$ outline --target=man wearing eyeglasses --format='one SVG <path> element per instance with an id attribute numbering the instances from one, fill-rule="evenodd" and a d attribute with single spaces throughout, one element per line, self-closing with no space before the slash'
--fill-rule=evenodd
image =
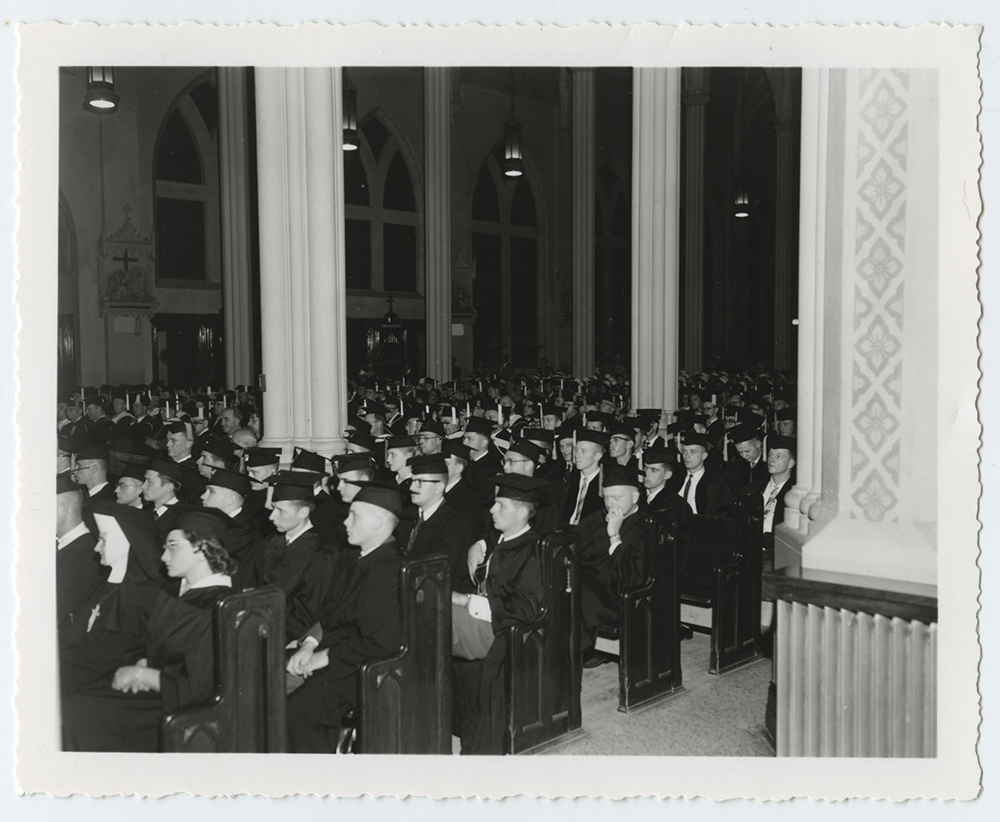
<path id="1" fill-rule="evenodd" d="M 418 510 L 418 517 L 407 537 L 405 552 L 409 558 L 418 558 L 436 554 L 446 555 L 451 563 L 453 580 L 461 579 L 465 572 L 467 552 L 474 541 L 473 529 L 467 519 L 443 501 L 448 478 L 448 469 L 442 454 L 411 456 L 406 463 L 412 471 L 409 489 L 411 500 Z"/>
<path id="2" fill-rule="evenodd" d="M 114 488 L 115 499 L 119 504 L 139 509 L 143 508 L 142 490 L 145 478 L 145 466 L 129 463 L 123 471 Z"/>
<path id="3" fill-rule="evenodd" d="M 422 455 L 434 455 L 441 454 L 443 440 L 445 436 L 445 432 L 442 423 L 435 421 L 428 421 L 414 437 L 416 441 L 418 449 Z"/>
<path id="4" fill-rule="evenodd" d="M 89 445 L 81 448 L 75 453 L 76 461 L 71 473 L 72 479 L 85 489 L 84 507 L 85 511 L 96 502 L 106 501 L 115 502 L 114 486 L 108 482 L 108 469 L 109 455 L 107 447 L 102 445 Z"/>

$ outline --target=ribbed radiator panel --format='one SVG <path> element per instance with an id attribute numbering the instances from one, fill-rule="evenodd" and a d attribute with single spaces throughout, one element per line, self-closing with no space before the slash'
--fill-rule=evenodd
<path id="1" fill-rule="evenodd" d="M 936 689 L 937 625 L 778 600 L 777 662 L 777 754 L 784 756 L 933 757 L 936 753 Z"/>

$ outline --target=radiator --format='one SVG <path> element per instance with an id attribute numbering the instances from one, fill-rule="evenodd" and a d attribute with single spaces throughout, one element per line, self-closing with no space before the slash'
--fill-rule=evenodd
<path id="1" fill-rule="evenodd" d="M 777 755 L 782 756 L 934 757 L 936 753 L 936 659 L 937 625 L 778 600 L 775 658 L 777 693 Z"/>

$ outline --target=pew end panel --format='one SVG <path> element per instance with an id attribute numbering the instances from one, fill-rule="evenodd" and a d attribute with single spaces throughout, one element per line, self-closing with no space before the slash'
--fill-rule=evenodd
<path id="1" fill-rule="evenodd" d="M 760 646 L 760 619 L 762 584 L 762 542 L 763 502 L 759 496 L 744 496 L 739 499 L 734 507 L 733 518 L 734 553 L 729 562 L 721 563 L 716 569 L 713 590 L 713 636 L 710 672 L 720 674 L 739 668 L 762 657 Z"/>
<path id="2" fill-rule="evenodd" d="M 619 710 L 626 713 L 639 707 L 677 694 L 684 690 L 682 681 L 680 643 L 679 543 L 676 522 L 666 511 L 653 513 L 646 519 L 646 578 L 643 584 L 622 594 L 619 636 Z"/>
<path id="3" fill-rule="evenodd" d="M 213 753 L 282 753 L 286 751 L 284 622 L 285 618 L 285 596 L 279 588 L 267 587 L 230 595 L 215 606 L 214 627 L 217 689 L 214 698 L 207 704 L 179 710 L 165 717 L 162 724 L 163 747 L 166 752 Z"/>
<path id="4" fill-rule="evenodd" d="M 580 536 L 574 531 L 559 531 L 540 538 L 537 549 L 540 555 L 544 597 L 542 609 L 534 622 L 510 627 L 507 637 L 506 678 L 508 701 L 507 753 L 514 754 L 534 751 L 557 742 L 581 728 L 581 703 L 582 667 L 580 593 Z"/>
<path id="5" fill-rule="evenodd" d="M 452 666 L 450 563 L 444 556 L 430 556 L 405 563 L 400 572 L 400 596 L 403 616 L 405 644 L 398 654 L 386 659 L 362 664 L 358 676 L 357 752 L 364 753 L 397 754 L 451 754 Z"/>

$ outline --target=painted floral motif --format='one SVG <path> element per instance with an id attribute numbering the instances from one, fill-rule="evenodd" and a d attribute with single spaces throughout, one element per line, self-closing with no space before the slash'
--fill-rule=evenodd
<path id="1" fill-rule="evenodd" d="M 869 446 L 873 452 L 877 452 L 885 442 L 888 437 L 898 429 L 900 423 L 889 411 L 886 405 L 877 393 L 869 402 L 865 409 L 854 420 L 855 427 L 863 434 Z"/>
<path id="2" fill-rule="evenodd" d="M 865 280 L 867 280 L 874 294 L 878 297 L 882 297 L 891 281 L 902 269 L 902 264 L 892 255 L 888 246 L 880 237 L 871 247 L 868 257 L 864 259 L 858 267 L 858 271 Z"/>
<path id="3" fill-rule="evenodd" d="M 876 317 L 869 327 L 867 333 L 856 343 L 856 348 L 865 359 L 871 371 L 876 375 L 881 374 L 889 359 L 899 351 L 901 346 L 897 338 L 891 334 L 886 324 L 881 317 Z"/>
<path id="4" fill-rule="evenodd" d="M 882 522 L 887 512 L 895 506 L 898 500 L 895 494 L 888 488 L 878 471 L 872 471 L 865 480 L 864 484 L 855 491 L 852 497 L 855 502 L 862 510 L 866 519 L 875 522 Z"/>
<path id="5" fill-rule="evenodd" d="M 904 101 L 896 96 L 890 84 L 883 79 L 868 102 L 862 110 L 861 115 L 862 119 L 871 126 L 873 131 L 880 140 L 884 140 L 892 128 L 895 122 L 903 113 L 907 109 Z"/>
<path id="6" fill-rule="evenodd" d="M 904 187 L 902 181 L 895 177 L 884 159 L 877 164 L 871 177 L 862 186 L 860 190 L 860 197 L 870 204 L 873 212 L 880 220 L 886 215 L 894 200 L 900 195 Z"/>

